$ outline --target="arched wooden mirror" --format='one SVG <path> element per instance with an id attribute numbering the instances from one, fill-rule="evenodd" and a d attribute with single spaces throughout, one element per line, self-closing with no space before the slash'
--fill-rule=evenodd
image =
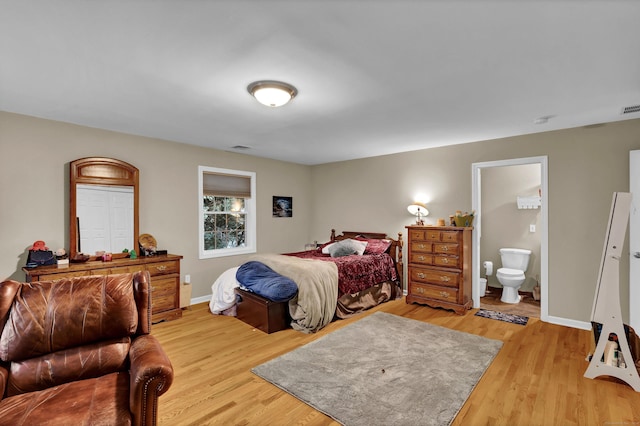
<path id="1" fill-rule="evenodd" d="M 76 160 L 70 163 L 70 256 L 72 260 L 79 252 L 93 256 L 99 251 L 120 253 L 125 249 L 138 251 L 139 219 L 139 169 L 123 161 L 111 158 L 91 157 Z"/>

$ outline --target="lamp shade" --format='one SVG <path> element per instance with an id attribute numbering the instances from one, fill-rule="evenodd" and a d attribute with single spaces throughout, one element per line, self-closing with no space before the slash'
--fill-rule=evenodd
<path id="1" fill-rule="evenodd" d="M 426 216 L 430 213 L 429 212 L 426 205 L 423 203 L 419 202 L 415 202 L 413 203 L 407 207 L 408 212 L 412 215 L 417 216 Z"/>

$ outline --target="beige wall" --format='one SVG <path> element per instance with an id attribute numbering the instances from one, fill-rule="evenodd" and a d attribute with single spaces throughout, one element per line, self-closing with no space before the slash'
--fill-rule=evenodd
<path id="1" fill-rule="evenodd" d="M 628 120 L 608 124 L 508 138 L 323 165 L 314 167 L 312 172 L 313 214 L 311 237 L 319 240 L 331 226 L 341 230 L 380 230 L 392 235 L 402 230 L 414 220 L 406 211 L 406 207 L 420 191 L 430 196 L 428 223 L 434 223 L 438 217 L 447 218 L 454 210 L 471 210 L 472 163 L 548 155 L 549 186 L 549 315 L 580 321 L 589 321 L 606 226 L 613 191 L 629 191 L 629 150 L 640 149 L 640 120 Z M 628 319 L 628 256 L 621 263 L 621 291 L 623 318 Z"/>
<path id="2" fill-rule="evenodd" d="M 257 173 L 258 251 L 280 252 L 303 250 L 308 239 L 308 219 L 311 203 L 310 167 L 149 138 L 134 136 L 19 115 L 0 112 L 0 237 L 0 278 L 25 279 L 21 269 L 26 262 L 27 250 L 35 240 L 44 240 L 50 248 L 68 247 L 68 198 L 69 162 L 78 158 L 93 156 L 113 157 L 130 163 L 140 169 L 140 232 L 153 234 L 160 248 L 183 256 L 182 274 L 191 274 L 194 298 L 211 294 L 211 285 L 221 272 L 240 263 L 246 256 L 198 260 L 198 165 L 253 171 Z M 272 218 L 272 199 L 273 195 L 293 196 L 294 213 L 292 218 Z"/>
<path id="3" fill-rule="evenodd" d="M 480 244 L 480 261 L 493 261 L 494 268 L 492 276 L 488 276 L 488 285 L 502 288 L 496 277 L 496 270 L 502 266 L 499 248 L 510 247 L 528 249 L 532 251 L 528 268 L 525 274 L 527 278 L 520 290 L 530 292 L 539 280 L 541 269 L 540 257 L 541 245 L 540 232 L 531 233 L 529 228 L 533 223 L 539 231 L 541 209 L 518 209 L 516 201 L 518 196 L 537 196 L 541 185 L 541 167 L 538 163 L 524 165 L 492 167 L 482 168 L 481 173 L 482 238 Z M 484 275 L 485 269 L 481 267 L 480 274 Z"/>
<path id="4" fill-rule="evenodd" d="M 140 137 L 0 112 L 0 236 L 0 277 L 22 278 L 27 249 L 34 240 L 43 239 L 53 248 L 68 245 L 68 162 L 89 155 L 115 157 L 135 165 L 141 170 L 141 231 L 155 235 L 160 247 L 184 256 L 181 272 L 191 274 L 194 287 L 193 297 L 209 295 L 212 281 L 228 267 L 238 265 L 244 258 L 240 256 L 222 259 L 198 260 L 197 165 L 203 165 L 256 171 L 258 184 L 258 251 L 281 252 L 302 249 L 307 241 L 327 241 L 330 229 L 361 231 L 373 230 L 395 235 L 415 220 L 405 209 L 420 193 L 427 198 L 430 214 L 426 221 L 433 224 L 438 217 L 447 218 L 454 210 L 471 210 L 471 164 L 480 162 L 546 155 L 549 159 L 549 315 L 581 321 L 589 320 L 611 199 L 613 191 L 628 191 L 628 154 L 630 149 L 640 149 L 640 120 L 630 120 L 598 126 L 550 132 L 309 167 L 149 138 Z M 274 219 L 271 215 L 272 195 L 291 195 L 294 199 L 294 218 Z M 628 317 L 628 261 L 625 257 L 621 267 L 621 286 L 623 317 Z"/>

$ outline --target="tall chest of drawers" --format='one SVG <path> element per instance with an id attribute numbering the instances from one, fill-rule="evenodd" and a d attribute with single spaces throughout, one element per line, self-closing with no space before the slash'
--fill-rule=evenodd
<path id="1" fill-rule="evenodd" d="M 459 314 L 463 314 L 472 307 L 471 292 L 471 263 L 472 227 L 464 227 L 408 226 L 408 285 L 406 303 L 416 303 L 453 310 Z"/>
<path id="2" fill-rule="evenodd" d="M 96 275 L 106 275 L 122 273 L 133 273 L 139 271 L 149 271 L 151 280 L 152 323 L 155 323 L 177 319 L 182 317 L 182 311 L 180 307 L 180 262 L 182 256 L 169 254 L 149 257 L 139 257 L 135 259 L 125 258 L 115 259 L 111 262 L 91 261 L 84 263 L 73 263 L 64 268 L 59 268 L 55 265 L 51 266 L 43 266 L 31 269 L 23 268 L 27 282 L 44 281 L 81 276 Z"/>

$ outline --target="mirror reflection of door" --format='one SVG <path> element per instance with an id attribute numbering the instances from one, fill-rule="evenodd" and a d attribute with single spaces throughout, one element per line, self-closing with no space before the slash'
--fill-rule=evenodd
<path id="1" fill-rule="evenodd" d="M 98 251 L 118 253 L 125 249 L 133 250 L 134 233 L 133 226 L 134 192 L 132 187 L 120 186 L 78 185 L 76 189 L 76 206 L 79 229 L 80 251 L 87 254 L 93 255 Z"/>

